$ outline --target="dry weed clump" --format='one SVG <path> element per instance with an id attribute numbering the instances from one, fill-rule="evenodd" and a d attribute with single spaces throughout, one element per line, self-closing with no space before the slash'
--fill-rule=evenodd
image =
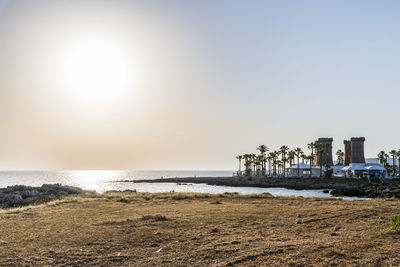
<path id="1" fill-rule="evenodd" d="M 170 220 L 166 217 L 162 215 L 145 215 L 147 216 L 142 216 L 141 220 L 142 219 L 144 221 L 166 221 Z"/>

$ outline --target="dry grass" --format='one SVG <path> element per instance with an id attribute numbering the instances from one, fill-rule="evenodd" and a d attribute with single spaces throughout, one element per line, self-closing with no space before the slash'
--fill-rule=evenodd
<path id="1" fill-rule="evenodd" d="M 40 205 L 8 210 L 0 212 L 0 265 L 92 265 L 121 266 L 125 265 L 144 266 L 165 265 L 176 266 L 193 265 L 202 266 L 263 265 L 276 266 L 289 265 L 293 266 L 304 265 L 332 266 L 337 265 L 361 266 L 400 265 L 400 236 L 390 229 L 390 217 L 400 213 L 399 201 L 374 200 L 368 201 L 350 201 L 316 198 L 272 197 L 268 194 L 243 196 L 235 194 L 210 195 L 173 193 L 163 194 L 123 193 L 111 192 L 100 196 L 71 198 Z"/>

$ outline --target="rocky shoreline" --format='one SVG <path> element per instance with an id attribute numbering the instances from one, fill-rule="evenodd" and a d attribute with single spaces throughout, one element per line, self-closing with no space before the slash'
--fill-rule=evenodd
<path id="1" fill-rule="evenodd" d="M 260 187 L 264 188 L 279 187 L 298 190 L 311 189 L 321 189 L 333 196 L 344 196 L 374 198 L 382 198 L 387 197 L 392 198 L 400 198 L 400 184 L 399 180 L 389 180 L 368 182 L 370 181 L 362 179 L 338 178 L 310 178 L 254 177 L 187 177 L 185 178 L 163 178 L 150 180 L 146 179 L 117 181 L 120 182 L 143 183 L 175 183 L 179 184 L 192 183 L 199 183 L 211 185 L 242 187 Z M 36 187 L 20 185 L 10 186 L 6 188 L 0 188 L 0 209 L 44 203 L 53 200 L 68 196 L 78 195 L 84 192 L 81 188 L 56 184 L 45 184 L 40 187 Z"/>
<path id="2" fill-rule="evenodd" d="M 4 188 L 0 188 L 0 208 L 5 209 L 5 208 L 16 207 L 24 206 L 32 204 L 38 204 L 46 202 L 63 197 L 68 196 L 80 194 L 84 191 L 80 188 L 69 186 L 65 186 L 58 184 L 45 184 L 40 187 L 35 187 L 20 185 L 11 186 Z"/>
<path id="3" fill-rule="evenodd" d="M 272 177 L 189 177 L 183 178 L 164 178 L 149 180 L 148 179 L 119 181 L 122 182 L 145 183 L 202 183 L 210 185 L 217 185 L 239 187 L 260 187 L 264 188 L 279 187 L 290 189 L 302 190 L 307 189 L 329 189 L 332 196 L 349 196 L 375 198 L 384 197 L 391 197 L 400 198 L 400 183 L 398 180 L 370 181 L 363 179 L 339 178 L 320 178 Z"/>

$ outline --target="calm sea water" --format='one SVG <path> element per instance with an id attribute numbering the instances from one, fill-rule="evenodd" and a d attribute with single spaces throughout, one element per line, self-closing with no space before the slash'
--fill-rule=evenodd
<path id="1" fill-rule="evenodd" d="M 65 185 L 77 186 L 87 190 L 94 190 L 101 193 L 110 190 L 117 190 L 122 191 L 128 189 L 140 192 L 150 192 L 154 193 L 163 192 L 172 192 L 216 193 L 235 192 L 242 194 L 264 193 L 266 192 L 276 196 L 292 196 L 315 197 L 330 197 L 330 195 L 319 190 L 294 190 L 282 188 L 267 188 L 216 186 L 203 184 L 196 184 L 156 183 L 144 183 L 118 182 L 116 181 L 147 179 L 156 179 L 162 177 L 166 178 L 171 177 L 229 177 L 233 175 L 234 171 L 0 171 L 0 188 L 15 185 L 41 186 L 43 184 L 50 184 L 59 183 Z M 344 198 L 347 199 L 356 199 L 354 198 Z"/>
<path id="2" fill-rule="evenodd" d="M 43 184 L 51 184 L 58 183 L 68 185 L 77 186 L 89 190 L 95 190 L 99 192 L 103 192 L 109 190 L 119 190 L 128 189 L 124 187 L 133 184 L 131 183 L 116 183 L 115 181 L 146 179 L 156 179 L 162 177 L 166 178 L 173 177 L 228 177 L 233 175 L 234 171 L 0 171 L 0 187 L 4 187 L 18 184 L 34 186 L 40 186 Z"/>

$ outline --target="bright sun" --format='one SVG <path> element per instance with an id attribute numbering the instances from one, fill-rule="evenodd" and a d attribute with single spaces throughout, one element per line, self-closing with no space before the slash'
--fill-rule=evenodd
<path id="1" fill-rule="evenodd" d="M 100 105 L 112 103 L 117 101 L 124 97 L 131 84 L 132 69 L 128 63 L 127 54 L 115 43 L 102 40 L 86 40 L 77 42 L 66 49 L 62 63 L 62 76 L 63 82 L 69 94 L 76 99 L 85 103 Z"/>

